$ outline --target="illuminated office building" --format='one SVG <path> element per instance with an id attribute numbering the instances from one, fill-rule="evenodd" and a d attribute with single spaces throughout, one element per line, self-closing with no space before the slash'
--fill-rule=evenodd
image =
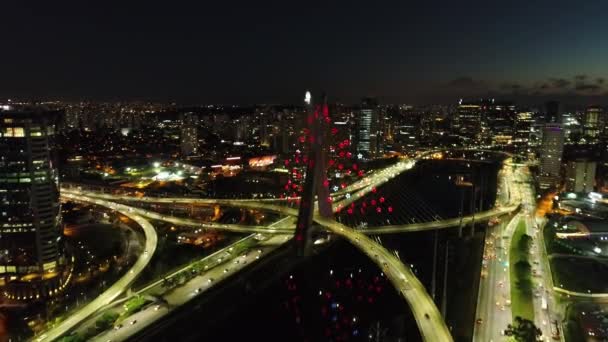
<path id="1" fill-rule="evenodd" d="M 59 112 L 23 111 L 0 111 L 0 274 L 2 281 L 4 295 L 11 299 L 24 300 L 33 300 L 50 296 L 59 292 L 66 283 L 65 260 L 62 237 L 62 224 L 59 200 L 57 166 L 54 161 L 53 139 L 57 120 L 59 116 Z"/>
<path id="2" fill-rule="evenodd" d="M 542 141 L 540 153 L 540 187 L 546 189 L 556 185 L 560 177 L 561 166 L 564 143 L 564 132 L 560 124 L 546 124 L 542 130 Z"/>
<path id="3" fill-rule="evenodd" d="M 593 161 L 581 160 L 567 162 L 566 171 L 566 191 L 573 192 L 589 192 L 594 191 L 597 163 Z"/>
<path id="4" fill-rule="evenodd" d="M 595 141 L 599 138 L 600 132 L 600 119 L 602 116 L 602 108 L 597 106 L 592 106 L 587 108 L 584 115 L 583 126 L 583 131 L 584 137 L 591 140 L 591 142 Z"/>
<path id="5" fill-rule="evenodd" d="M 481 142 L 484 122 L 484 118 L 482 114 L 483 110 L 483 104 L 480 102 L 465 102 L 460 99 L 452 125 L 453 133 L 458 135 L 467 140 L 467 144 L 475 144 Z"/>
<path id="6" fill-rule="evenodd" d="M 378 139 L 380 136 L 380 132 L 378 131 L 379 119 L 379 112 L 377 100 L 372 98 L 363 98 L 361 109 L 358 111 L 356 121 L 356 132 L 355 136 L 356 142 L 356 153 L 365 158 L 371 158 L 376 156 L 379 151 L 379 144 Z"/>
<path id="7" fill-rule="evenodd" d="M 182 117 L 182 121 L 180 142 L 181 152 L 182 156 L 188 156 L 195 155 L 199 152 L 198 129 L 198 118 L 196 114 L 190 113 L 185 113 Z"/>

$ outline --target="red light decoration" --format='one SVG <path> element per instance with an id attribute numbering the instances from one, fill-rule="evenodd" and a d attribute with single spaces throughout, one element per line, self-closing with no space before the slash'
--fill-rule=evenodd
<path id="1" fill-rule="evenodd" d="M 385 202 L 385 198 L 384 197 L 380 197 L 379 199 L 380 203 L 384 203 Z"/>
<path id="2" fill-rule="evenodd" d="M 371 191 L 373 192 L 371 193 L 376 193 L 377 191 L 378 190 L 374 187 L 372 187 Z"/>
<path id="3" fill-rule="evenodd" d="M 392 213 L 393 211 L 393 207 L 391 206 L 390 205 L 387 209 L 389 213 Z"/>
<path id="4" fill-rule="evenodd" d="M 371 203 L 372 206 L 376 206 L 377 203 L 375 199 L 372 199 L 370 203 Z"/>
<path id="5" fill-rule="evenodd" d="M 381 207 L 377 207 L 376 210 L 377 213 L 381 213 L 382 212 L 382 208 Z"/>

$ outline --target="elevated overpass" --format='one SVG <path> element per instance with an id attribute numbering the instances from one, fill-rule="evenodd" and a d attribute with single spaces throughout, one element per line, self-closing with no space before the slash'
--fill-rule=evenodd
<path id="1" fill-rule="evenodd" d="M 78 324 L 95 313 L 101 308 L 111 303 L 129 288 L 148 264 L 156 250 L 158 240 L 156 232 L 153 226 L 144 218 L 137 214 L 130 211 L 128 207 L 124 205 L 110 202 L 102 199 L 93 198 L 89 198 L 82 196 L 77 196 L 69 194 L 62 194 L 62 197 L 75 201 L 88 203 L 104 207 L 120 213 L 137 223 L 142 229 L 144 233 L 145 241 L 144 253 L 142 253 L 130 269 L 117 281 L 109 288 L 96 298 L 73 313 L 69 317 L 41 335 L 35 338 L 35 341 L 53 341 L 66 334 Z"/>
<path id="2" fill-rule="evenodd" d="M 330 232 L 343 237 L 371 258 L 384 272 L 393 285 L 409 304 L 424 341 L 453 341 L 449 330 L 431 298 L 415 275 L 385 248 L 364 235 L 400 233 L 458 227 L 473 221 L 488 219 L 517 209 L 516 201 L 511 201 L 511 205 L 460 218 L 454 218 L 429 222 L 367 228 L 363 230 L 355 230 L 333 220 L 321 217 L 316 213 L 312 219 Z M 217 199 L 136 197 L 62 188 L 62 196 L 73 199 L 106 206 L 114 210 L 118 210 L 134 217 L 146 217 L 189 226 L 238 232 L 256 232 L 278 234 L 293 232 L 293 227 L 270 227 L 205 223 L 163 215 L 147 210 L 129 207 L 123 204 L 111 203 L 109 201 L 186 205 L 219 205 L 268 211 L 287 216 L 297 216 L 297 209 L 275 203 L 286 202 L 275 199 Z M 334 203 L 334 212 L 371 192 L 374 188 L 387 182 L 402 172 L 415 166 L 415 160 L 406 160 L 374 173 L 363 179 L 350 185 L 347 191 L 338 193 L 336 198 L 343 197 Z M 39 337 L 38 341 L 54 339 L 66 333 L 83 319 L 94 313 L 96 308 L 88 313 L 83 311 L 83 317 L 74 316 L 71 324 L 66 323 L 60 330 L 56 328 Z M 96 304 L 98 308 L 112 301 L 107 298 Z M 105 292 L 101 297 L 90 303 L 87 307 L 104 296 Z M 124 289 L 113 296 L 114 300 Z"/>

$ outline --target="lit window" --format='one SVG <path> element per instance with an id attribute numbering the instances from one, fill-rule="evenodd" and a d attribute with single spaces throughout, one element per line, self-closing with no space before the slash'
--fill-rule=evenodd
<path id="1" fill-rule="evenodd" d="M 3 136 L 8 137 L 24 137 L 25 135 L 24 128 L 22 127 L 6 127 L 3 133 Z"/>

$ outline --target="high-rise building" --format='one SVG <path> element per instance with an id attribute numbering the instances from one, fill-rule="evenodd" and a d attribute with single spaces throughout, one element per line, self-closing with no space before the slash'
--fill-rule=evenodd
<path id="1" fill-rule="evenodd" d="M 0 274 L 4 285 L 3 294 L 10 298 L 20 300 L 33 300 L 50 296 L 59 292 L 65 285 L 65 259 L 62 237 L 62 224 L 59 200 L 57 164 L 55 164 L 53 142 L 58 112 L 30 111 L 0 111 Z"/>
<path id="2" fill-rule="evenodd" d="M 572 192 L 590 192 L 594 190 L 597 163 L 593 161 L 583 160 L 569 161 L 566 167 L 566 190 Z"/>
<path id="3" fill-rule="evenodd" d="M 185 113 L 182 115 L 181 138 L 180 136 L 181 154 L 184 156 L 189 156 L 197 154 L 199 149 L 198 132 L 198 116 L 193 113 Z"/>
<path id="4" fill-rule="evenodd" d="M 542 140 L 540 156 L 540 184 L 541 188 L 546 189 L 556 185 L 560 177 L 561 164 L 563 152 L 564 140 L 564 132 L 560 124 L 546 124 L 542 130 Z"/>
<path id="5" fill-rule="evenodd" d="M 599 137 L 600 133 L 600 119 L 602 116 L 602 108 L 598 106 L 591 106 L 586 109 L 584 116 L 583 125 L 583 131 L 584 137 L 592 141 L 596 141 Z"/>
<path id="6" fill-rule="evenodd" d="M 378 103 L 376 99 L 372 98 L 363 98 L 362 105 L 357 114 L 356 123 L 356 131 L 355 135 L 356 143 L 356 153 L 365 158 L 373 158 L 378 154 L 379 150 L 378 138 L 379 136 L 378 128 L 379 114 Z"/>
<path id="7" fill-rule="evenodd" d="M 546 103 L 545 104 L 545 122 L 548 123 L 561 123 L 560 108 L 559 102 L 555 101 L 550 101 Z"/>
<path id="8" fill-rule="evenodd" d="M 534 113 L 526 111 L 526 112 L 518 112 L 515 118 L 514 139 L 515 142 L 527 144 L 530 139 L 531 129 L 535 121 L 534 117 Z"/>
<path id="9" fill-rule="evenodd" d="M 515 112 L 515 105 L 508 102 L 497 103 L 497 102 L 492 101 L 483 107 L 488 127 L 486 134 L 489 135 L 488 140 L 494 145 L 505 145 L 512 144 L 514 137 L 514 125 L 516 117 Z"/>
<path id="10" fill-rule="evenodd" d="M 482 139 L 482 131 L 484 122 L 482 112 L 482 102 L 465 102 L 460 99 L 457 109 L 457 111 L 453 120 L 452 127 L 453 133 L 469 141 L 466 143 L 479 143 Z"/>

